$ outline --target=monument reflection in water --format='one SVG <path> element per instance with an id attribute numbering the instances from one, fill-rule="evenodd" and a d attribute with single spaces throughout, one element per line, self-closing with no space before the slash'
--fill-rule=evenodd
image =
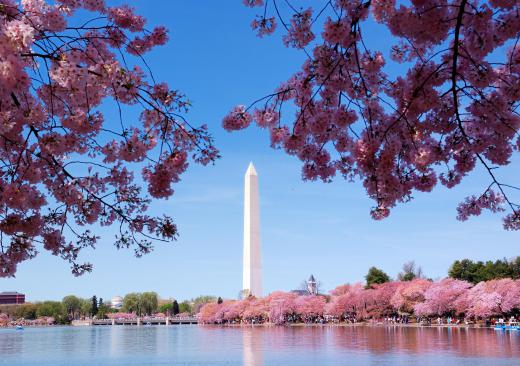
<path id="1" fill-rule="evenodd" d="M 263 332 L 253 328 L 247 328 L 243 330 L 243 366 L 256 366 L 263 365 L 263 336 Z"/>
<path id="2" fill-rule="evenodd" d="M 228 327 L 206 326 L 172 326 L 49 327 L 45 328 L 27 328 L 22 331 L 11 329 L 0 329 L 0 365 L 33 366 L 96 366 L 217 365 L 244 365 L 248 366 L 273 365 L 342 365 L 356 366 L 377 365 L 391 366 L 414 365 L 467 366 L 518 366 L 520 357 L 520 332 L 495 331 L 490 329 L 377 327 L 359 326 L 322 326 L 266 327 L 260 326 Z"/>

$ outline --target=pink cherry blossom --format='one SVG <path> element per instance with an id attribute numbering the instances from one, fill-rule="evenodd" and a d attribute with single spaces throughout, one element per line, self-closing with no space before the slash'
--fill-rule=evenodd
<path id="1" fill-rule="evenodd" d="M 427 280 L 418 278 L 411 281 L 405 281 L 401 282 L 397 288 L 395 293 L 392 297 L 390 302 L 395 309 L 407 312 L 412 313 L 415 305 L 424 302 L 425 298 L 425 293 L 432 283 Z"/>
<path id="2" fill-rule="evenodd" d="M 251 7 L 262 6 L 260 20 L 273 19 L 284 26 L 282 40 L 285 45 L 305 50 L 305 60 L 297 71 L 271 94 L 259 99 L 243 111 L 258 105 L 264 110 L 279 112 L 276 121 L 266 119 L 262 113 L 253 113 L 253 122 L 268 130 L 272 145 L 302 160 L 302 177 L 307 180 L 330 181 L 339 175 L 350 181 L 359 179 L 374 202 L 370 215 L 377 220 L 387 217 L 396 205 L 411 200 L 415 191 L 430 192 L 440 184 L 452 189 L 475 169 L 483 170 L 489 179 L 481 191 L 467 198 L 458 206 L 458 220 L 465 220 L 486 210 L 504 213 L 504 229 L 520 230 L 520 215 L 514 182 L 504 181 L 497 169 L 509 165 L 514 154 L 520 150 L 520 118 L 518 111 L 520 96 L 520 20 L 518 2 L 513 0 L 447 2 L 443 0 L 400 2 L 393 0 L 334 0 L 314 14 L 311 9 L 287 8 L 293 15 L 289 18 L 267 2 L 245 0 L 244 5 Z M 387 49 L 372 49 L 366 37 L 366 22 L 370 15 L 393 36 Z M 223 119 L 227 130 L 243 129 L 251 123 L 250 118 L 233 118 L 234 114 Z M 270 34 L 258 20 L 252 23 L 259 36 Z"/>
<path id="3" fill-rule="evenodd" d="M 256 16 L 258 17 L 252 21 L 251 25 L 252 29 L 256 31 L 258 36 L 261 37 L 272 34 L 276 29 L 277 25 L 275 17 L 270 17 L 268 18 L 260 16 Z"/>
<path id="4" fill-rule="evenodd" d="M 504 312 L 510 312 L 515 309 L 520 310 L 520 280 L 517 280 L 509 284 L 507 291 L 503 295 L 502 300 L 501 307 Z"/>
<path id="5" fill-rule="evenodd" d="M 303 322 L 309 323 L 310 322 L 314 322 L 323 316 L 324 308 L 326 301 L 324 297 L 320 296 L 311 295 L 309 296 L 301 296 L 296 299 L 296 313 L 299 314 Z"/>
<path id="6" fill-rule="evenodd" d="M 520 310 L 520 280 L 501 279 L 482 282 L 474 286 L 467 282 L 449 278 L 433 281 L 420 278 L 409 281 L 393 281 L 374 285 L 367 289 L 361 283 L 340 285 L 331 291 L 329 296 L 316 295 L 302 296 L 292 292 L 276 291 L 263 298 L 248 297 L 242 300 L 226 300 L 221 303 L 209 303 L 204 305 L 197 316 L 201 324 L 256 324 L 269 323 L 279 325 L 294 323 L 313 323 L 327 320 L 337 322 L 374 320 L 379 321 L 384 317 L 393 317 L 407 313 L 410 317 L 447 316 L 464 316 L 475 319 L 483 319 L 495 316 L 505 316 Z"/>
<path id="7" fill-rule="evenodd" d="M 296 309 L 296 305 L 295 301 L 297 297 L 297 295 L 293 293 L 275 292 L 268 296 L 267 300 L 269 304 L 269 312 L 268 314 L 270 322 L 276 324 L 282 324 L 296 320 L 297 313 Z"/>
<path id="8" fill-rule="evenodd" d="M 453 312 L 456 308 L 456 302 L 459 297 L 465 294 L 468 289 L 471 288 L 471 284 L 465 281 L 456 280 L 451 278 L 447 278 L 437 282 L 432 283 L 424 293 L 424 302 L 418 303 L 414 305 L 414 313 L 419 316 L 426 315 L 442 315 Z"/>
<path id="9" fill-rule="evenodd" d="M 262 0 L 243 0 L 243 4 L 246 6 L 251 7 L 259 7 L 264 5 L 264 1 Z"/>
<path id="10" fill-rule="evenodd" d="M 223 127 L 228 130 L 235 130 L 242 129 L 248 127 L 251 122 L 252 118 L 251 113 L 247 112 L 245 106 L 241 105 L 236 107 L 224 118 Z"/>
<path id="11" fill-rule="evenodd" d="M 515 306 L 515 302 L 511 300 L 508 294 L 515 292 L 518 285 L 518 281 L 514 281 L 510 279 L 502 279 L 498 280 L 492 280 L 479 283 L 465 293 L 458 301 L 458 311 L 464 313 L 469 316 L 479 318 L 487 318 L 494 315 L 499 315 L 509 311 Z"/>
<path id="12" fill-rule="evenodd" d="M 289 46 L 297 48 L 303 48 L 311 42 L 315 37 L 311 29 L 312 21 L 312 10 L 313 9 L 309 8 L 303 11 L 295 13 L 290 21 L 291 25 L 289 29 L 287 34 L 284 36 L 283 40 L 286 46 L 290 47 Z"/>
<path id="13" fill-rule="evenodd" d="M 0 0 L 0 7 L 0 138 L 1 177 L 0 182 L 0 227 L 1 237 L 0 262 L 0 277 L 13 276 L 19 263 L 34 257 L 42 248 L 71 263 L 73 273 L 79 275 L 93 268 L 90 263 L 78 264 L 78 256 L 82 248 L 95 246 L 98 238 L 88 227 L 94 223 L 104 226 L 115 224 L 121 229 L 114 244 L 119 248 L 133 248 L 137 256 L 150 252 L 154 240 L 169 241 L 176 239 L 177 229 L 170 217 L 150 217 L 145 214 L 151 198 L 169 198 L 174 192 L 172 185 L 179 181 L 191 161 L 207 164 L 219 157 L 206 126 L 194 127 L 184 118 L 191 104 L 184 95 L 163 83 L 155 83 L 149 74 L 139 67 L 140 57 L 152 48 L 165 43 L 168 39 L 166 29 L 160 26 L 150 30 L 145 29 L 145 19 L 128 6 L 108 7 L 103 0 L 24 0 L 20 1 Z M 120 116 L 106 121 L 100 105 L 113 103 Z M 132 122 L 125 118 L 125 108 L 128 104 L 140 111 L 140 120 Z M 81 9 L 92 18 L 90 22 L 72 16 Z M 148 193 L 137 184 L 141 177 L 147 182 Z M 128 54 L 138 55 L 139 59 L 129 62 L 131 58 Z M 131 172 L 143 169 L 140 177 Z M 129 168 L 134 162 L 139 169 Z"/>

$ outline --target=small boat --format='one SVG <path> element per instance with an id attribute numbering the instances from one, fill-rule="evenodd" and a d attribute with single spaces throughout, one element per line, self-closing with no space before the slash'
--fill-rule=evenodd
<path id="1" fill-rule="evenodd" d="M 16 328 L 18 330 L 23 330 L 24 329 L 23 326 L 19 325 L 17 325 Z"/>
<path id="2" fill-rule="evenodd" d="M 515 321 L 516 322 L 503 323 L 505 322 L 497 323 L 495 324 L 494 329 L 497 330 L 520 330 L 520 323 Z"/>

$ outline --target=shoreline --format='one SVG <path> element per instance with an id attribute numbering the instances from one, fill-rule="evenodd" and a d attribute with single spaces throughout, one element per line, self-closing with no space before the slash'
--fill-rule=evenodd
<path id="1" fill-rule="evenodd" d="M 490 326 L 475 324 L 438 324 L 424 325 L 416 323 L 406 324 L 371 323 L 366 323 L 361 322 L 357 323 L 327 323 L 323 324 L 319 323 L 298 323 L 277 325 L 273 323 L 251 324 L 244 323 L 238 324 L 182 324 L 185 325 L 194 325 L 212 327 L 227 327 L 231 328 L 252 327 L 337 327 L 371 327 L 400 328 L 435 328 L 442 329 L 446 328 L 475 329 L 494 329 L 494 326 Z M 119 325 L 100 325 L 84 324 L 80 325 L 76 324 L 54 324 L 50 325 L 22 325 L 23 328 L 40 328 L 63 327 L 106 327 L 127 326 L 139 327 L 162 326 L 166 325 Z M 0 327 L 0 329 L 16 329 L 17 325 Z M 181 326 L 178 324 L 171 324 L 168 326 Z"/>
<path id="2" fill-rule="evenodd" d="M 408 324 L 399 324 L 377 323 L 365 323 L 362 322 L 358 323 L 327 323 L 323 324 L 319 323 L 298 323 L 278 325 L 273 323 L 251 324 L 197 324 L 201 326 L 226 327 L 375 327 L 398 328 L 441 328 L 482 329 L 494 329 L 494 326 L 490 326 L 475 324 L 438 324 L 424 325 L 416 323 Z"/>
<path id="3" fill-rule="evenodd" d="M 440 329 L 485 329 L 492 330 L 495 328 L 491 326 L 461 326 L 439 325 L 431 326 L 409 325 L 392 325 L 386 324 L 377 325 L 361 324 L 357 325 L 351 324 L 302 324 L 280 325 L 269 324 L 255 325 L 248 324 L 238 325 L 197 324 L 193 324 L 190 326 L 215 327 L 242 328 L 269 328 L 274 327 L 281 328 L 304 327 L 323 328 L 327 327 L 336 328 L 362 327 L 377 328 L 410 328 L 417 329 L 422 328 L 426 329 L 427 328 L 431 329 L 435 328 Z M 106 328 L 109 327 L 120 327 L 118 326 L 103 326 L 89 325 L 85 326 L 63 325 L 32 326 L 24 326 L 20 330 L 38 328 L 42 328 L 71 327 L 75 328 L 98 327 Z M 10 326 L 8 327 L 0 327 L 0 330 L 19 330 L 14 326 Z M 124 325 L 123 327 L 149 327 L 151 326 Z M 178 325 L 170 325 L 167 327 L 175 327 Z M 159 327 L 165 327 L 163 325 Z"/>

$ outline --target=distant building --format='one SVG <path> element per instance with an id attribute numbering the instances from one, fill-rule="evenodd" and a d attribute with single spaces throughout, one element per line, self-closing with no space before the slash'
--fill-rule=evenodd
<path id="1" fill-rule="evenodd" d="M 318 286 L 317 282 L 312 274 L 311 275 L 308 281 L 307 282 L 307 289 L 310 295 L 317 295 L 318 293 Z"/>
<path id="2" fill-rule="evenodd" d="M 118 310 L 122 308 L 123 302 L 123 298 L 120 296 L 116 296 L 111 299 L 110 307 L 113 309 L 117 309 Z"/>
<path id="3" fill-rule="evenodd" d="M 0 304 L 21 304 L 25 303 L 25 294 L 23 294 L 16 292 L 1 292 L 0 295 Z"/>
<path id="4" fill-rule="evenodd" d="M 303 295 L 318 295 L 319 293 L 319 287 L 318 283 L 313 275 L 311 273 L 311 275 L 307 281 L 303 281 L 301 288 L 296 290 L 292 290 L 291 292 L 302 296 Z"/>

